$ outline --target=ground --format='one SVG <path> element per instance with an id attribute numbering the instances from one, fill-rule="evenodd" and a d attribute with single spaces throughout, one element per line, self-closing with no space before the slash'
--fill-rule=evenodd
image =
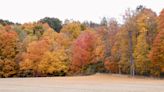
<path id="1" fill-rule="evenodd" d="M 123 75 L 124 76 L 120 75 L 102 74 L 94 74 L 96 75 L 86 76 L 67 77 L 52 77 L 34 78 L 1 78 L 0 81 L 0 92 L 164 92 L 164 80 L 162 79 L 144 78 L 139 77 L 131 78 L 127 76 Z"/>

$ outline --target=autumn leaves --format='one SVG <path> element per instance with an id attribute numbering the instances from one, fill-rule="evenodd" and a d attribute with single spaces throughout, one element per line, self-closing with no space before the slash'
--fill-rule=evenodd
<path id="1" fill-rule="evenodd" d="M 90 74 L 98 72 L 105 72 L 125 74 L 129 74 L 131 69 L 133 68 L 134 73 L 138 75 L 157 76 L 163 75 L 164 71 L 164 9 L 158 17 L 151 9 L 141 7 L 136 10 L 132 12 L 130 11 L 126 12 L 124 17 L 125 21 L 124 24 L 118 24 L 115 19 L 111 19 L 108 21 L 104 18 L 101 22 L 101 24 L 92 23 L 83 23 L 72 21 L 68 21 L 61 25 L 61 21 L 55 18 L 46 18 L 39 21 L 35 23 L 15 24 L 10 24 L 0 25 L 0 77 L 13 77 L 17 76 L 22 77 L 45 76 L 60 76 L 69 75 L 86 74 Z M 57 31 L 54 30 L 55 26 Z M 131 62 L 133 59 L 133 63 Z"/>

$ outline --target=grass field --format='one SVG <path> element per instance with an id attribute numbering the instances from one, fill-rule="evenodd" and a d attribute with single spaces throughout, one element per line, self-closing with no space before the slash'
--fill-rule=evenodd
<path id="1" fill-rule="evenodd" d="M 94 74 L 96 75 L 86 76 L 68 77 L 52 77 L 34 78 L 1 78 L 0 81 L 0 92 L 164 92 L 164 80 L 160 79 L 144 78 L 138 77 L 140 78 L 131 78 L 127 76 L 123 75 L 118 75 L 100 74 Z"/>

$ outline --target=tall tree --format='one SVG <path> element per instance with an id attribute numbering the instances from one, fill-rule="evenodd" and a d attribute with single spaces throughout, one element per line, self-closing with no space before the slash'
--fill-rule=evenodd
<path id="1" fill-rule="evenodd" d="M 134 51 L 134 58 L 136 62 L 135 63 L 136 69 L 136 73 L 144 75 L 149 75 L 150 73 L 152 64 L 151 63 L 148 57 L 147 56 L 152 46 L 153 40 L 156 34 L 157 27 L 155 26 L 157 25 L 156 20 L 156 14 L 150 9 L 145 8 L 141 8 L 137 13 L 136 19 L 137 23 L 138 32 L 136 45 Z"/>
<path id="2" fill-rule="evenodd" d="M 119 26 L 117 22 L 114 18 L 111 18 L 108 22 L 108 26 L 103 26 L 99 28 L 97 28 L 98 34 L 99 34 L 103 37 L 101 37 L 105 47 L 104 55 L 105 65 L 106 69 L 111 72 L 116 72 L 114 73 L 118 72 L 118 69 L 114 68 L 116 69 L 112 69 L 111 66 L 116 67 L 118 67 L 118 60 L 115 59 L 119 57 L 120 56 L 117 56 L 114 50 L 116 45 L 116 35 L 119 30 Z M 115 53 L 115 56 L 114 54 Z"/>
<path id="3" fill-rule="evenodd" d="M 160 76 L 160 74 L 164 73 L 164 27 L 163 22 L 164 24 L 163 20 L 164 22 L 164 9 L 163 9 L 160 14 L 159 16 L 158 27 L 158 33 L 153 43 L 153 46 L 151 51 L 149 55 L 150 58 L 154 65 L 154 68 L 153 75 L 158 76 Z"/>
<path id="4" fill-rule="evenodd" d="M 130 55 L 129 50 L 129 43 L 128 45 L 129 41 L 128 33 L 125 27 L 121 27 L 120 31 L 118 32 L 116 36 L 117 36 L 116 42 L 118 46 L 118 56 L 120 56 L 120 59 L 118 63 L 119 67 L 119 73 L 129 74 L 130 72 L 130 63 L 129 59 Z"/>
<path id="5" fill-rule="evenodd" d="M 18 37 L 17 33 L 15 32 L 11 26 L 6 26 L 1 29 L 0 30 L 0 76 L 3 77 L 12 77 L 16 75 L 17 74 L 17 70 L 18 66 L 17 67 L 17 62 L 15 62 L 15 58 L 17 55 L 18 51 L 18 47 L 17 45 L 19 40 Z"/>
<path id="6" fill-rule="evenodd" d="M 154 75 L 159 76 L 162 71 L 163 74 L 164 70 L 164 30 L 161 30 L 156 37 L 154 41 L 152 51 L 151 50 L 149 57 L 150 55 L 150 58 L 154 65 L 155 70 L 153 72 Z"/>
<path id="7" fill-rule="evenodd" d="M 130 10 L 127 10 L 124 17 L 125 21 L 125 25 L 124 23 L 125 28 L 128 33 L 128 37 L 129 41 L 128 40 L 129 48 L 129 53 L 130 67 L 130 72 L 131 76 L 134 76 L 135 74 L 135 68 L 134 64 L 133 51 L 134 46 L 133 39 L 133 33 L 134 35 L 137 29 L 136 26 L 136 21 L 135 23 L 136 17 L 134 16 L 136 16 L 134 12 Z"/>
<path id="8" fill-rule="evenodd" d="M 144 32 L 138 36 L 137 41 L 136 48 L 135 46 L 134 53 L 135 64 L 136 68 L 135 66 L 136 70 L 136 73 L 144 75 L 149 75 L 150 73 L 151 68 L 151 64 L 150 60 L 149 60 L 147 55 L 148 55 L 150 48 L 149 50 L 149 46 L 147 42 L 146 41 L 146 35 L 145 37 L 146 33 L 147 32 Z"/>

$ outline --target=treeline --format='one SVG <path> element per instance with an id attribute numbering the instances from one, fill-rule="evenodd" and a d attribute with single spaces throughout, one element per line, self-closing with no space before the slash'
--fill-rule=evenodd
<path id="1" fill-rule="evenodd" d="M 47 17 L 33 23 L 17 24 L 7 21 L 0 20 L 0 77 L 17 77 L 54 76 L 77 75 L 90 74 L 98 72 L 114 73 L 125 74 L 132 74 L 148 76 L 156 76 L 158 77 L 164 75 L 164 8 L 158 17 L 155 12 L 150 9 L 146 8 L 142 6 L 138 6 L 135 10 L 127 10 L 123 16 L 124 20 L 123 24 L 119 24 L 114 18 L 109 19 L 103 18 L 100 24 L 89 22 L 80 23 L 80 22 L 70 20 L 66 20 L 63 24 L 58 18 L 51 18 Z"/>

